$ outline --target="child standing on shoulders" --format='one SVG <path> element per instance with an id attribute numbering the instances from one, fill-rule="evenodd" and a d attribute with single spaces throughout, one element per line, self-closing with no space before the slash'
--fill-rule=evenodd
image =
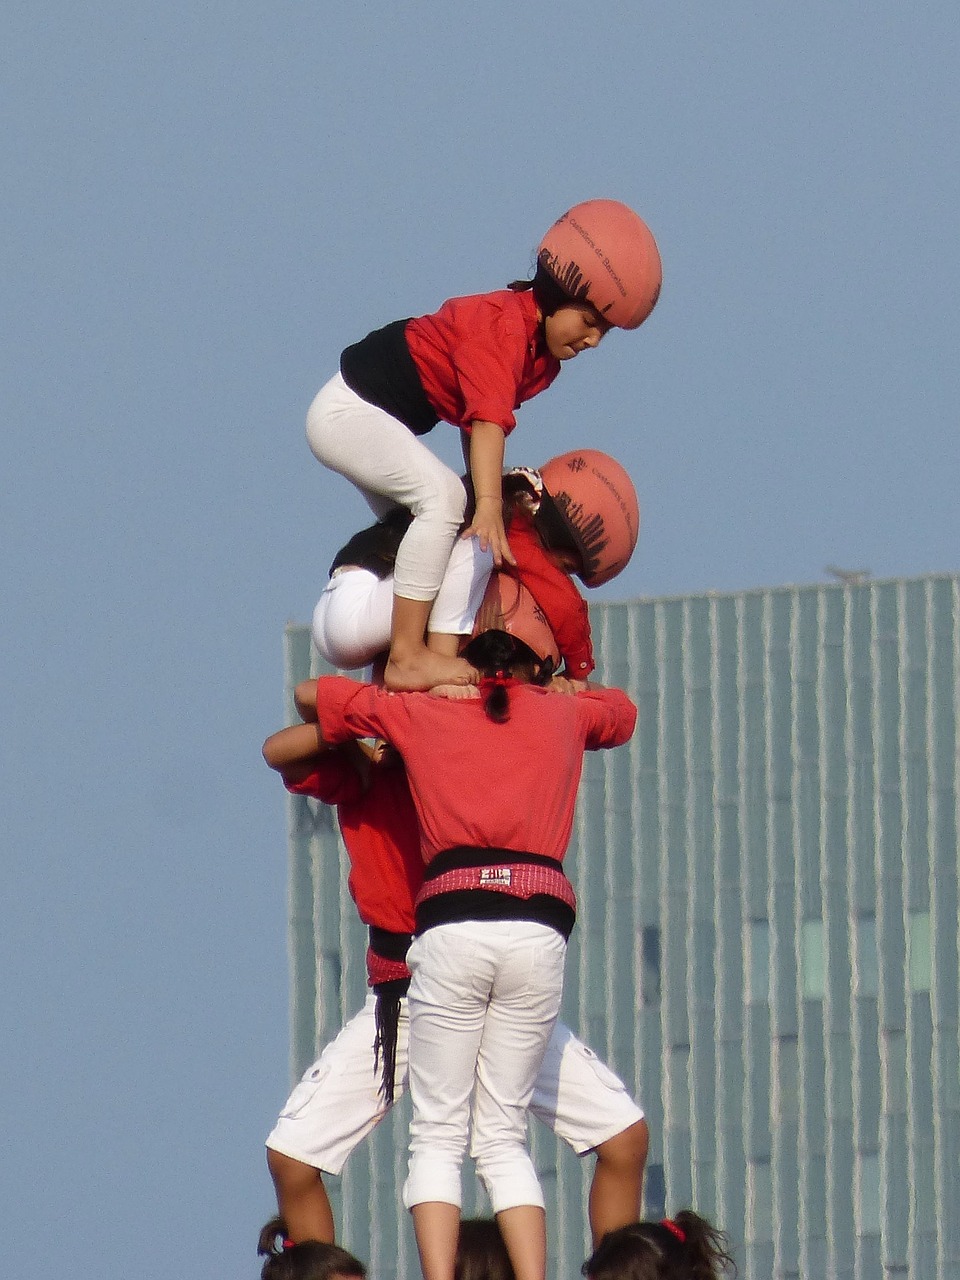
<path id="1" fill-rule="evenodd" d="M 661 268 L 656 243 L 644 222 L 624 204 L 597 199 L 576 206 L 561 217 L 540 242 L 536 277 L 493 293 L 449 300 L 435 314 L 393 322 L 343 351 L 338 374 L 319 391 L 307 416 L 307 440 L 317 460 L 354 483 L 378 517 L 400 504 L 414 515 L 397 553 L 387 688 L 421 690 L 439 683 L 472 683 L 476 674 L 465 660 L 430 648 L 425 638 L 429 616 L 465 512 L 466 496 L 461 479 L 418 440 L 442 419 L 460 428 L 476 500 L 473 520 L 462 536 L 476 536 L 483 550 L 491 549 L 495 564 L 514 563 L 503 525 L 501 486 L 505 437 L 515 426 L 514 409 L 552 384 L 563 362 L 598 344 L 611 327 L 637 328 L 650 313 L 660 292 Z"/>

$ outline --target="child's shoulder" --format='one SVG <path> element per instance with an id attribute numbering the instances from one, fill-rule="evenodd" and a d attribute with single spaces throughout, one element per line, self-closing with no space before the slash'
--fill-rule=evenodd
<path id="1" fill-rule="evenodd" d="M 530 315 L 535 316 L 536 310 L 531 293 L 518 293 L 507 288 L 485 293 L 466 295 L 447 299 L 435 314 L 455 322 L 473 324 L 482 319 L 489 324 L 503 324 L 523 327 Z"/>

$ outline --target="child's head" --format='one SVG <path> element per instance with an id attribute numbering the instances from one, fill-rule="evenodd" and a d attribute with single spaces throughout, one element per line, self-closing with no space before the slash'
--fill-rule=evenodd
<path id="1" fill-rule="evenodd" d="M 608 582 L 625 568 L 633 553 L 639 536 L 640 512 L 636 491 L 628 473 L 614 458 L 598 450 L 584 449 L 564 454 L 550 460 L 539 469 L 541 493 L 533 524 L 546 548 L 557 551 L 567 549 L 576 553 L 580 565 L 574 570 L 586 586 L 595 587 Z"/>
<path id="2" fill-rule="evenodd" d="M 528 289 L 532 291 L 540 317 L 545 345 L 550 354 L 560 361 L 570 360 L 582 350 L 596 347 L 612 326 L 610 321 L 604 318 L 593 304 L 585 298 L 572 297 L 556 280 L 544 264 L 539 262 L 532 281 L 515 281 L 509 287 L 517 291 Z"/>
<path id="3" fill-rule="evenodd" d="M 643 220 L 623 203 L 610 200 L 590 200 L 568 210 L 550 229 L 539 244 L 536 273 L 532 281 L 514 281 L 509 287 L 515 290 L 532 290 L 540 316 L 545 344 L 553 358 L 565 362 L 586 349 L 595 348 L 611 327 L 636 328 L 645 320 L 656 304 L 663 278 L 657 243 Z"/>
<path id="4" fill-rule="evenodd" d="M 455 1265 L 455 1280 L 514 1280 L 514 1272 L 497 1222 L 491 1218 L 465 1220 L 461 1222 Z"/>
<path id="5" fill-rule="evenodd" d="M 633 1223 L 608 1233 L 582 1267 L 582 1274 L 589 1280 L 717 1280 L 726 1273 L 736 1275 L 736 1266 L 728 1251 L 727 1237 L 692 1210 L 682 1210 L 671 1219 Z"/>
<path id="6" fill-rule="evenodd" d="M 337 1245 L 312 1241 L 293 1244 L 285 1239 L 285 1224 L 281 1218 L 273 1218 L 262 1228 L 259 1239 L 257 1254 L 266 1258 L 261 1273 L 261 1280 L 365 1280 L 366 1268 L 358 1259 Z"/>
<path id="7" fill-rule="evenodd" d="M 662 281 L 662 266 L 654 237 L 642 219 L 626 205 L 614 200 L 590 200 L 577 205 L 563 214 L 542 239 L 538 252 L 538 266 L 566 296 L 567 302 L 588 303 L 594 315 L 607 327 L 636 328 L 647 318 L 657 301 Z"/>
<path id="8" fill-rule="evenodd" d="M 506 574 L 493 573 L 476 617 L 473 636 L 461 653 L 481 673 L 481 694 L 487 714 L 499 723 L 504 723 L 509 716 L 509 699 L 505 680 L 545 685 L 559 666 L 560 656 L 554 636 L 544 615 L 530 593 L 520 582 Z"/>

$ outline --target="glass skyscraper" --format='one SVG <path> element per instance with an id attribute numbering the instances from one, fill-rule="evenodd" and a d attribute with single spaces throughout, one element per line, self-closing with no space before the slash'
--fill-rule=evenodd
<path id="1" fill-rule="evenodd" d="M 595 605 L 591 610 L 600 681 L 625 687 L 639 707 L 638 729 L 629 746 L 588 757 L 567 866 L 580 903 L 567 966 L 563 1018 L 637 1091 L 652 1127 L 645 1210 L 654 1217 L 690 1204 L 729 1232 L 745 1280 L 960 1279 L 960 1039 L 958 1035 L 958 713 L 960 709 L 960 576 L 914 578 Z M 346 893 L 343 855 L 330 810 L 290 798 L 291 1061 L 296 1075 L 363 1000 L 365 936 Z M 415 1246 L 398 1194 L 406 1165 L 404 1106 L 350 1162 L 338 1190 L 343 1239 L 383 1280 L 418 1276 Z M 587 1251 L 585 1197 L 590 1168 L 541 1131 L 532 1138 L 547 1196 L 553 1275 L 575 1276 Z M 287 687 L 315 671 L 306 627 L 290 627 L 287 634 Z"/>

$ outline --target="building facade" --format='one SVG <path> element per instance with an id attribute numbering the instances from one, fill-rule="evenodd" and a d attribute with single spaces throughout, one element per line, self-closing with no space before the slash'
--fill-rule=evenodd
<path id="1" fill-rule="evenodd" d="M 640 707 L 637 732 L 628 747 L 588 756 L 568 865 L 580 904 L 568 960 L 563 1018 L 637 1091 L 653 1132 L 644 1207 L 654 1217 L 690 1204 L 728 1230 L 745 1280 L 960 1279 L 960 1038 L 958 1034 L 958 713 L 960 709 L 960 576 L 918 578 L 595 605 L 591 611 L 601 681 L 625 688 Z M 364 997 L 364 934 L 346 894 L 342 852 L 330 811 L 290 798 L 291 1064 L 297 1074 Z M 343 1240 L 382 1277 L 416 1278 L 416 1247 L 398 1196 L 404 1173 L 406 1109 L 402 1106 L 349 1165 L 338 1191 Z M 591 1169 L 542 1131 L 532 1143 L 548 1198 L 553 1274 L 575 1276 L 587 1249 L 585 1196 Z M 287 636 L 287 686 L 315 672 L 306 628 L 290 627 Z"/>

